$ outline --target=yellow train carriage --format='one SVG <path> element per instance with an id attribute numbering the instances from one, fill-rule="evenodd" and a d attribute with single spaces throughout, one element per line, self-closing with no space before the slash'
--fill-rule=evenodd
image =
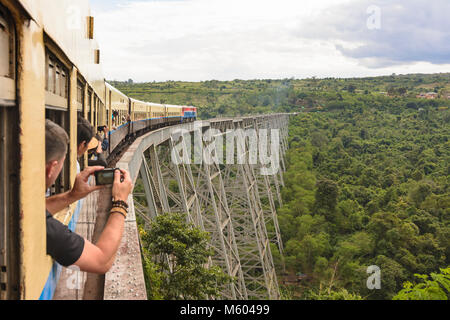
<path id="1" fill-rule="evenodd" d="M 133 135 L 139 134 L 150 127 L 150 118 L 149 116 L 150 112 L 148 104 L 145 102 L 130 98 L 131 108 L 132 113 L 131 118 L 133 122 L 132 125 L 132 131 Z"/>
<path id="2" fill-rule="evenodd" d="M 166 108 L 163 104 L 147 103 L 150 108 L 150 115 L 152 127 L 158 127 L 164 124 L 166 113 Z"/>
<path id="3" fill-rule="evenodd" d="M 76 158 L 77 116 L 81 115 L 89 119 L 95 124 L 102 123 L 105 112 L 105 85 L 100 63 L 100 54 L 97 43 L 93 38 L 93 23 L 88 0 L 0 0 L 0 134 L 4 138 L 0 140 L 0 238 L 0 299 L 50 299 L 58 270 L 46 252 L 45 196 L 46 192 L 44 175 L 45 165 L 45 118 L 50 118 L 64 127 L 70 136 L 69 152 L 62 176 L 51 189 L 52 194 L 68 190 L 73 183 L 77 172 Z M 75 207 L 71 207 L 58 214 L 57 218 L 65 223 L 71 222 Z"/>
<path id="4" fill-rule="evenodd" d="M 132 121 L 136 121 L 148 119 L 149 117 L 149 108 L 148 103 L 134 99 L 131 98 L 130 101 L 131 101 Z"/>
<path id="5" fill-rule="evenodd" d="M 165 111 L 166 123 L 169 125 L 178 124 L 182 122 L 182 113 L 183 109 L 181 106 L 169 105 L 165 105 Z"/>
<path id="6" fill-rule="evenodd" d="M 111 85 L 105 81 L 106 94 L 107 116 L 110 122 L 103 124 L 109 126 L 110 131 L 121 126 L 126 123 L 127 117 L 130 113 L 130 99 L 124 94 Z"/>

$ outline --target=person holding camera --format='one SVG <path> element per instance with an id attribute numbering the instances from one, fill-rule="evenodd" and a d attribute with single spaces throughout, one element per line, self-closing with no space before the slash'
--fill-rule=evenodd
<path id="1" fill-rule="evenodd" d="M 105 155 L 102 153 L 104 152 L 103 147 L 103 143 L 100 141 L 104 140 L 97 134 L 92 140 L 88 148 L 88 165 L 89 167 L 96 166 L 101 166 L 106 167 L 107 165 L 107 161 Z"/>
<path id="2" fill-rule="evenodd" d="M 98 127 L 97 131 L 103 135 L 103 138 L 100 140 L 102 141 L 101 145 L 103 152 L 107 151 L 109 147 L 109 139 L 108 141 L 109 135 L 109 131 L 107 125 Z"/>
<path id="3" fill-rule="evenodd" d="M 123 235 L 124 224 L 128 211 L 127 200 L 133 189 L 133 184 L 129 174 L 126 170 L 117 169 L 114 173 L 114 180 L 112 188 L 112 194 L 113 200 L 111 212 L 106 225 L 97 243 L 93 244 L 79 235 L 69 230 L 69 228 L 54 218 L 53 215 L 97 190 L 101 190 L 105 186 L 90 186 L 88 182 L 90 176 L 105 169 L 99 166 L 89 168 L 78 174 L 73 187 L 71 191 L 47 199 L 46 205 L 47 253 L 58 263 L 66 267 L 76 265 L 81 271 L 98 274 L 106 274 L 112 266 Z M 67 134 L 61 127 L 49 120 L 46 120 L 46 170 L 45 175 L 47 188 L 54 184 L 62 170 L 68 147 L 69 139 Z"/>

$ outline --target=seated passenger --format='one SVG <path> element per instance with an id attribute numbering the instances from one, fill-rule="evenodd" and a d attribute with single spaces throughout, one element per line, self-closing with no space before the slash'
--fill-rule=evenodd
<path id="1" fill-rule="evenodd" d="M 129 173 L 124 170 L 116 171 L 112 189 L 113 207 L 105 227 L 98 241 L 95 245 L 78 235 L 70 231 L 67 226 L 54 219 L 52 215 L 66 208 L 71 204 L 87 196 L 92 192 L 104 188 L 100 186 L 91 187 L 88 183 L 88 178 L 97 171 L 103 170 L 103 167 L 91 167 L 77 175 L 73 189 L 67 193 L 47 199 L 46 207 L 47 253 L 61 265 L 67 267 L 73 265 L 79 267 L 81 271 L 99 274 L 104 274 L 109 271 L 113 263 L 122 238 L 127 211 L 127 201 L 133 187 Z M 50 120 L 46 120 L 46 187 L 53 185 L 62 169 L 66 156 L 69 140 L 66 132 Z"/>

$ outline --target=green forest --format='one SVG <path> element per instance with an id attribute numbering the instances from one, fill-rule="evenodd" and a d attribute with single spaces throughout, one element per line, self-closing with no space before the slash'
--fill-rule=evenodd
<path id="1" fill-rule="evenodd" d="M 285 186 L 282 191 L 284 205 L 277 210 L 284 246 L 284 256 L 272 249 L 280 284 L 286 276 L 299 276 L 297 284 L 282 285 L 283 296 L 288 299 L 448 299 L 450 291 L 450 125 L 450 74 L 421 75 L 421 74 L 351 79 L 310 79 L 212 81 L 192 83 L 170 81 L 165 83 L 139 83 L 110 81 L 118 89 L 135 98 L 154 102 L 198 106 L 200 119 L 274 112 L 297 112 L 291 122 Z M 368 290 L 366 283 L 368 276 L 367 267 L 377 265 L 381 270 L 381 290 Z M 436 92 L 436 99 L 416 98 L 416 95 Z"/>
<path id="2" fill-rule="evenodd" d="M 415 274 L 428 274 L 450 265 L 450 206 L 449 179 L 450 171 L 449 112 L 429 107 L 420 111 L 406 108 L 396 108 L 395 103 L 390 107 L 371 105 L 319 113 L 303 113 L 293 119 L 290 129 L 290 149 L 288 155 L 289 168 L 285 175 L 286 188 L 282 191 L 286 205 L 279 209 L 279 221 L 285 245 L 285 267 L 292 272 L 306 274 L 309 280 L 304 289 L 317 289 L 321 287 L 344 289 L 366 298 L 381 299 L 392 299 L 401 288 L 403 283 L 413 279 Z M 378 265 L 382 273 L 382 290 L 369 291 L 366 286 L 367 266 Z"/>

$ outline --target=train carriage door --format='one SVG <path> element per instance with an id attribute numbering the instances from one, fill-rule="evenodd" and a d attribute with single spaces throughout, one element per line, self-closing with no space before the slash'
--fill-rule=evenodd
<path id="1" fill-rule="evenodd" d="M 0 5 L 0 300 L 11 299 L 19 299 L 19 269 L 19 205 L 19 167 L 16 163 L 19 163 L 19 113 L 16 103 L 16 90 L 15 86 L 16 72 L 16 39 L 14 23 L 9 12 Z"/>

